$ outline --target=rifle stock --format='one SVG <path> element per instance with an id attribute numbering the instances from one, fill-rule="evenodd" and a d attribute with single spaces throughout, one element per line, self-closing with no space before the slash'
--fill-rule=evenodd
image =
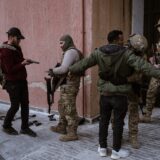
<path id="1" fill-rule="evenodd" d="M 45 77 L 46 84 L 47 90 L 47 96 L 48 110 L 49 115 L 51 111 L 51 106 L 54 102 L 54 93 L 56 90 L 60 85 L 65 83 L 65 81 L 66 77 L 61 77 L 61 78 L 54 76 L 52 77 L 48 77 L 50 78 Z"/>
<path id="2" fill-rule="evenodd" d="M 50 115 L 51 107 L 52 104 L 54 100 L 53 96 L 54 97 L 51 86 L 51 78 L 49 78 L 45 77 L 46 84 L 47 90 L 47 98 L 48 108 L 48 112 Z"/>

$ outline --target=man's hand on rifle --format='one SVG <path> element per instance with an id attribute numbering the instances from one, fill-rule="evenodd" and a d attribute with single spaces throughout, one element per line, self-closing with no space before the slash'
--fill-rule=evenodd
<path id="1" fill-rule="evenodd" d="M 48 75 L 52 77 L 54 76 L 53 69 L 49 69 L 48 71 Z"/>

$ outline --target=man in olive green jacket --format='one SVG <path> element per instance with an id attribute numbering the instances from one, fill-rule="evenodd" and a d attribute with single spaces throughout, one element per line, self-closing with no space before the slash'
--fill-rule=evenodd
<path id="1" fill-rule="evenodd" d="M 127 99 L 126 95 L 132 91 L 132 86 L 128 83 L 127 78 L 132 75 L 134 71 L 139 71 L 146 75 L 151 77 L 160 78 L 160 71 L 140 57 L 136 56 L 132 50 L 123 47 L 115 44 L 109 41 L 110 45 L 105 45 L 99 48 L 94 50 L 90 55 L 90 56 L 84 59 L 70 67 L 69 70 L 72 74 L 80 73 L 93 66 L 98 65 L 99 69 L 99 74 L 100 78 L 98 82 L 98 88 L 100 92 L 100 114 L 99 137 L 99 141 L 100 145 L 99 149 L 104 151 L 107 147 L 107 142 L 108 127 L 112 110 L 113 110 L 114 114 L 113 142 L 113 148 L 111 158 L 118 159 L 122 157 L 126 157 L 129 155 L 128 151 L 121 149 L 121 142 L 123 131 L 124 120 L 127 110 Z M 106 156 L 104 153 L 100 156 Z"/>

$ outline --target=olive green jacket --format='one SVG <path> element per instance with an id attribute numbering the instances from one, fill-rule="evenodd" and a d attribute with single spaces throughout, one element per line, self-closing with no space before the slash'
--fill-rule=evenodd
<path id="1" fill-rule="evenodd" d="M 119 52 L 119 51 L 112 54 L 107 54 L 103 52 L 99 49 L 95 49 L 90 55 L 89 57 L 85 58 L 77 63 L 76 63 L 69 68 L 69 71 L 74 74 L 77 74 L 84 71 L 90 67 L 97 65 L 98 65 L 99 69 L 99 74 L 102 73 L 107 73 L 110 71 L 114 73 L 115 71 L 115 78 L 118 79 L 126 78 L 127 80 L 127 77 L 132 75 L 133 71 L 139 71 L 148 76 L 154 77 L 156 78 L 160 78 L 160 70 L 156 68 L 145 60 L 140 57 L 135 55 L 132 50 L 127 49 Z M 99 79 L 98 84 L 98 88 L 101 94 L 107 93 L 118 94 L 126 94 L 131 91 L 132 91 L 132 88 L 130 84 L 126 82 L 125 84 L 119 85 L 114 85 L 109 81 L 105 81 L 101 79 Z"/>

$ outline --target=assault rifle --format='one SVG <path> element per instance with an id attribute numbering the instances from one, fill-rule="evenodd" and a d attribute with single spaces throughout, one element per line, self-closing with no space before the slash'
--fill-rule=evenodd
<path id="1" fill-rule="evenodd" d="M 65 82 L 66 77 L 65 76 L 60 78 L 61 77 L 58 77 L 53 74 L 53 70 L 51 69 L 50 68 L 47 72 L 49 76 L 50 77 L 45 77 L 46 84 L 47 90 L 47 95 L 48 111 L 49 115 L 51 111 L 51 106 L 54 102 L 54 94 L 56 90 L 61 84 L 65 83 Z M 55 120 L 54 115 L 50 115 L 48 116 L 50 120 L 51 121 Z M 58 62 L 57 65 L 55 67 L 61 66 L 60 65 Z"/>
<path id="2" fill-rule="evenodd" d="M 54 93 L 58 87 L 62 84 L 62 80 L 59 78 L 55 76 L 51 77 L 45 77 L 47 89 L 47 96 L 48 108 L 48 112 L 50 115 L 51 107 L 51 106 L 54 102 Z"/>
<path id="3" fill-rule="evenodd" d="M 46 84 L 47 88 L 47 96 L 48 110 L 49 116 L 48 116 L 50 121 L 52 121 L 57 120 L 53 117 L 56 115 L 52 114 L 50 115 L 51 110 L 51 106 L 54 102 L 54 94 L 57 88 L 61 85 L 66 83 L 66 75 L 65 75 L 62 77 L 55 76 L 52 69 L 49 69 L 47 72 L 50 77 L 45 77 Z M 78 123 L 79 125 L 84 124 L 85 120 L 84 116 L 83 118 L 79 117 L 78 119 Z M 60 65 L 58 62 L 57 65 L 55 67 L 61 66 Z"/>
<path id="4" fill-rule="evenodd" d="M 51 107 L 51 106 L 53 102 L 53 96 L 55 95 L 51 95 L 54 93 L 52 93 L 51 82 L 51 77 L 47 78 L 46 76 L 45 78 L 47 90 L 47 96 L 48 108 L 48 112 L 50 115 Z"/>

